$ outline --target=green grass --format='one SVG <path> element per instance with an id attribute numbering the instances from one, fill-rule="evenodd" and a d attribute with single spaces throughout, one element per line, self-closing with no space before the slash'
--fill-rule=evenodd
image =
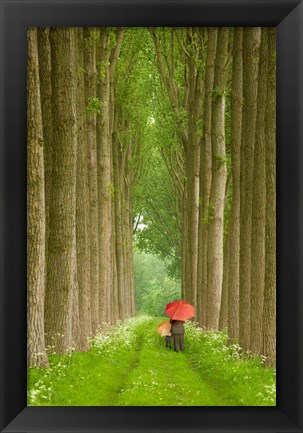
<path id="1" fill-rule="evenodd" d="M 191 323 L 186 323 L 185 346 L 185 353 L 176 353 L 166 348 L 164 339 L 155 332 L 160 319 L 142 318 L 129 319 L 125 324 L 118 324 L 106 335 L 100 334 L 92 343 L 91 349 L 85 353 L 73 353 L 64 356 L 54 354 L 50 356 L 51 369 L 30 369 L 28 375 L 28 404 L 35 406 L 187 406 L 262 406 L 275 405 L 275 370 L 264 366 L 261 358 L 253 357 L 241 357 L 237 346 L 228 346 L 226 333 L 220 332 L 204 332 Z"/>
<path id="2" fill-rule="evenodd" d="M 225 404 L 229 406 L 276 406 L 276 369 L 264 367 L 264 358 L 255 356 L 241 355 L 241 350 L 238 345 L 227 345 L 227 335 L 225 332 L 203 331 L 190 323 L 186 323 L 187 353 L 190 365 L 199 372 L 203 381 L 209 384 L 222 396 L 224 396 Z"/>

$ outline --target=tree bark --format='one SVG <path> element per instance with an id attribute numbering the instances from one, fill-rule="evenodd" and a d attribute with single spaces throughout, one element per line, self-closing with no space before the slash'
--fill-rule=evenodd
<path id="1" fill-rule="evenodd" d="M 52 99 L 51 76 L 51 55 L 49 37 L 49 28 L 37 28 L 38 43 L 39 65 L 39 75 L 41 94 L 41 100 L 42 118 L 43 130 L 44 144 L 43 148 L 44 158 L 45 195 L 45 204 L 46 216 L 45 221 L 46 227 L 45 231 L 46 245 L 46 267 L 47 265 L 47 251 L 49 232 L 49 212 L 52 176 Z"/>
<path id="2" fill-rule="evenodd" d="M 90 298 L 91 320 L 91 326 L 92 334 L 95 335 L 100 322 L 99 317 L 99 234 L 98 195 L 97 158 L 96 118 L 97 113 L 93 111 L 87 113 L 86 119 L 87 127 L 87 155 L 89 191 L 89 232 L 90 250 L 89 254 L 90 260 Z M 88 106 L 90 98 L 97 98 L 96 81 L 97 72 L 96 65 L 96 42 L 93 35 L 97 34 L 95 29 L 84 28 L 84 37 L 86 42 L 84 51 L 85 75 L 85 101 Z"/>
<path id="3" fill-rule="evenodd" d="M 77 150 L 76 119 L 75 108 L 76 104 L 75 89 L 76 85 L 75 66 L 75 39 L 74 28 L 52 28 L 50 34 L 52 65 L 52 79 L 53 101 L 52 107 L 53 123 L 53 173 L 50 208 L 50 231 L 48 257 L 49 263 L 47 275 L 46 300 L 46 330 L 47 344 L 54 346 L 55 352 L 64 353 L 72 346 L 72 319 L 73 295 L 75 275 L 74 262 L 76 199 L 76 162 Z"/>
<path id="4" fill-rule="evenodd" d="M 45 202 L 44 179 L 43 132 L 39 80 L 39 69 L 37 39 L 37 32 L 36 28 L 30 28 L 27 33 L 28 47 L 28 63 L 27 67 L 28 77 L 28 97 L 27 102 L 28 106 L 27 119 L 27 148 L 28 152 L 27 163 L 27 213 L 28 217 L 27 226 L 27 286 L 28 290 L 27 299 L 28 322 L 27 335 L 27 357 L 28 367 L 48 367 L 48 361 L 45 349 L 44 330 L 44 295 L 45 273 Z"/>
<path id="5" fill-rule="evenodd" d="M 251 311 L 250 348 L 251 352 L 261 355 L 263 342 L 262 327 L 264 292 L 265 252 L 265 231 L 266 209 L 266 191 L 265 168 L 265 115 L 267 108 L 266 102 L 267 86 L 268 53 L 267 28 L 262 28 L 261 33 L 260 55 L 258 81 L 257 107 L 256 130 L 254 157 L 252 217 L 252 234 L 251 257 Z"/>
<path id="6" fill-rule="evenodd" d="M 222 288 L 221 305 L 220 309 L 219 328 L 221 330 L 228 329 L 228 307 L 229 309 L 228 300 L 228 287 L 229 265 L 229 247 L 228 234 L 224 243 L 223 252 L 223 273 Z"/>
<path id="7" fill-rule="evenodd" d="M 77 62 L 75 66 L 77 73 L 77 104 L 76 102 L 78 143 L 77 156 L 76 199 L 76 240 L 77 262 L 78 295 L 79 297 L 79 319 L 80 321 L 79 350 L 84 351 L 88 350 L 88 339 L 91 334 L 90 295 L 90 272 L 89 241 L 89 200 L 88 177 L 87 154 L 87 143 L 86 118 L 84 94 L 84 68 L 83 47 L 84 41 L 82 28 L 76 28 L 77 46 Z"/>
<path id="8" fill-rule="evenodd" d="M 212 183 L 210 192 L 208 221 L 209 225 L 208 238 L 207 277 L 208 282 L 207 295 L 207 327 L 211 329 L 218 329 L 220 309 L 223 272 L 223 236 L 225 191 L 227 171 L 226 164 L 225 135 L 225 93 L 227 81 L 228 48 L 229 34 L 229 28 L 220 27 L 218 31 L 217 50 L 215 63 L 214 86 L 212 94 L 212 129 L 211 133 L 212 147 Z"/>
<path id="9" fill-rule="evenodd" d="M 276 61 L 276 29 L 271 27 L 268 31 L 268 58 L 269 64 L 265 122 L 266 128 L 266 146 L 265 150 L 266 158 L 266 215 L 265 268 L 264 303 L 263 322 L 263 353 L 266 357 L 266 364 L 274 366 L 276 362 Z"/>
<path id="10" fill-rule="evenodd" d="M 205 220 L 207 216 L 209 202 L 209 198 L 211 186 L 212 168 L 211 132 L 212 99 L 212 95 L 214 76 L 214 66 L 216 50 L 217 36 L 217 28 L 208 28 L 207 58 L 206 63 L 205 88 L 204 111 L 204 129 L 202 147 L 200 157 L 201 157 L 200 166 L 200 206 L 199 229 L 199 247 L 198 270 L 198 321 L 202 326 L 206 326 L 207 296 L 207 249 L 208 225 Z"/>
<path id="11" fill-rule="evenodd" d="M 245 351 L 250 349 L 250 307 L 251 285 L 251 245 L 252 211 L 253 177 L 255 133 L 258 69 L 258 65 L 260 38 L 260 28 L 243 28 L 243 96 L 244 100 L 242 126 L 240 181 L 240 259 L 239 290 L 239 341 L 240 345 Z"/>
<path id="12" fill-rule="evenodd" d="M 188 229 L 186 233 L 188 234 L 187 244 L 188 264 L 185 298 L 196 308 L 197 306 L 197 279 L 198 257 L 198 238 L 199 216 L 200 159 L 200 141 L 198 137 L 198 122 L 200 118 L 202 110 L 202 82 L 200 74 L 195 62 L 195 58 L 196 52 L 194 46 L 194 41 L 196 29 L 192 28 L 187 28 L 187 40 L 191 47 L 189 52 L 188 65 L 188 90 L 189 94 L 188 103 L 188 139 L 185 148 L 185 163 L 187 182 L 187 195 Z"/>
<path id="13" fill-rule="evenodd" d="M 100 322 L 110 323 L 110 298 L 112 267 L 111 242 L 111 196 L 112 192 L 111 177 L 111 150 L 109 112 L 110 95 L 109 66 L 109 44 L 108 29 L 101 29 L 101 36 L 100 40 L 101 44 L 100 55 L 100 98 L 102 103 L 100 121 L 98 159 L 98 175 L 99 197 L 99 243 L 100 271 L 100 282 L 99 302 Z"/>
<path id="14" fill-rule="evenodd" d="M 240 26 L 234 29 L 233 52 L 232 92 L 231 109 L 232 122 L 231 127 L 231 150 L 233 195 L 229 219 L 229 249 L 232 253 L 229 256 L 228 296 L 228 330 L 229 342 L 232 344 L 238 342 L 239 336 L 239 266 L 240 244 L 240 158 L 242 119 L 243 89 L 243 73 L 242 50 L 243 30 Z"/>
<path id="15" fill-rule="evenodd" d="M 125 167 L 121 167 L 121 155 L 123 151 L 117 135 L 114 131 L 113 140 L 114 175 L 115 192 L 115 211 L 116 243 L 115 247 L 116 255 L 117 281 L 118 299 L 117 298 L 118 310 L 118 316 L 122 321 L 124 318 L 124 311 L 125 283 L 124 273 L 125 267 L 123 249 L 123 225 L 122 204 L 124 191 L 123 184 L 123 177 L 124 173 L 120 171 Z M 116 111 L 116 124 L 115 131 L 118 127 L 118 120 L 117 118 L 118 114 Z"/>

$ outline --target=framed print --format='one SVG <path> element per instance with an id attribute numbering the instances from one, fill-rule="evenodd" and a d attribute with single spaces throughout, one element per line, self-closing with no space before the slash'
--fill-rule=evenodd
<path id="1" fill-rule="evenodd" d="M 43 431 L 162 432 L 189 432 L 193 431 L 302 432 L 302 99 L 303 4 L 298 0 L 207 1 L 51 0 L 1 0 L 1 431 L 6 433 Z M 231 216 L 239 219 L 238 243 L 230 242 Z M 207 187 L 207 136 L 213 153 L 210 159 L 212 183 Z M 240 269 L 237 289 L 231 289 L 236 266 Z M 149 281 L 138 274 L 140 268 L 149 269 Z M 224 363 L 239 362 L 234 370 L 224 370 Z M 220 373 L 228 376 L 225 391 L 219 380 Z M 204 239 L 208 239 L 206 254 L 201 253 Z M 238 377 L 243 381 L 236 396 Z M 149 316 L 135 316 L 136 310 Z M 240 204 L 235 210 L 236 193 Z"/>

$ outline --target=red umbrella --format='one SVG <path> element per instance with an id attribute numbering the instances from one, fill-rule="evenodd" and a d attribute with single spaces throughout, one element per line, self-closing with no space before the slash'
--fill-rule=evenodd
<path id="1" fill-rule="evenodd" d="M 173 302 L 166 305 L 165 312 L 172 320 L 179 320 L 184 321 L 188 319 L 189 319 L 195 315 L 195 311 L 193 306 L 189 304 L 185 301 L 178 300 Z"/>

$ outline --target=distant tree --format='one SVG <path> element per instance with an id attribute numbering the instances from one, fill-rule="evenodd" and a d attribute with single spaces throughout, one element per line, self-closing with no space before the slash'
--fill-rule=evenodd
<path id="1" fill-rule="evenodd" d="M 153 255 L 137 252 L 135 255 L 135 282 L 137 305 L 137 311 L 153 315 L 163 316 L 166 304 L 176 299 L 180 299 L 181 295 L 181 290 L 180 283 L 173 280 L 167 275 L 163 261 Z"/>

